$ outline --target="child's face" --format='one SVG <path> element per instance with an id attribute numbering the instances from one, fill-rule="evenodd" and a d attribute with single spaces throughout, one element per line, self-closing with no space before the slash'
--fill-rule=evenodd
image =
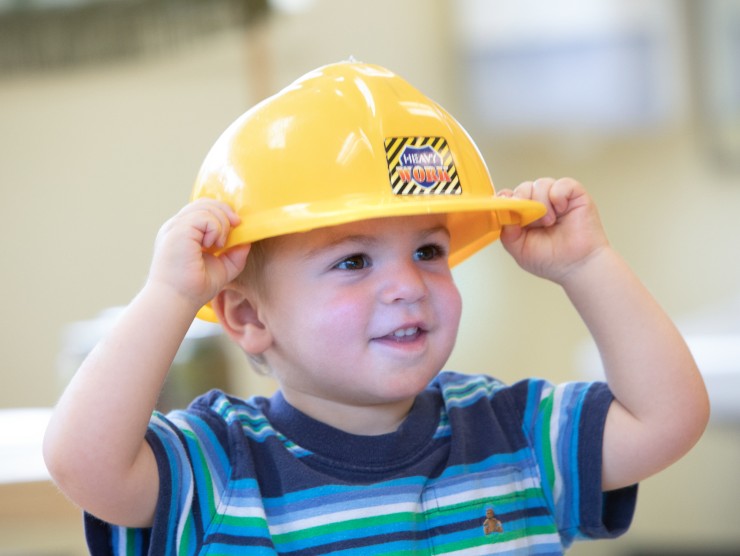
<path id="1" fill-rule="evenodd" d="M 375 219 L 280 237 L 272 246 L 263 270 L 265 289 L 260 305 L 261 320 L 272 336 L 272 343 L 264 355 L 288 400 L 298 407 L 323 400 L 350 406 L 394 404 L 411 401 L 443 367 L 454 345 L 461 311 L 461 300 L 447 263 L 449 237 L 443 214 Z"/>

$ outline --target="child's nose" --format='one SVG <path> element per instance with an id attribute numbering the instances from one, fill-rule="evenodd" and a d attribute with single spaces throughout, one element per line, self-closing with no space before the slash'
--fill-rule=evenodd
<path id="1" fill-rule="evenodd" d="M 411 261 L 392 265 L 387 269 L 381 293 L 382 300 L 386 303 L 394 303 L 398 302 L 411 303 L 415 303 L 425 298 L 428 292 L 427 285 L 424 279 L 422 271 Z"/>

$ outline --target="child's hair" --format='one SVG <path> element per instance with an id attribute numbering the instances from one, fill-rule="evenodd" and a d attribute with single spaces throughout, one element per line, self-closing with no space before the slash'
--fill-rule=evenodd
<path id="1" fill-rule="evenodd" d="M 269 252 L 271 249 L 270 243 L 273 249 L 277 242 L 277 238 L 267 238 L 253 243 L 248 254 L 246 263 L 244 268 L 235 281 L 240 287 L 251 289 L 258 297 L 265 297 L 268 292 L 263 270 L 268 260 Z"/>

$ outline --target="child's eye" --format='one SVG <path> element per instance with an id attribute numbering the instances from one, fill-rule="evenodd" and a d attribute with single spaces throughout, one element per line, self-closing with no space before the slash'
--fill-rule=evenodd
<path id="1" fill-rule="evenodd" d="M 425 245 L 417 249 L 414 255 L 414 259 L 418 261 L 430 261 L 438 259 L 443 258 L 446 254 L 445 248 L 439 245 L 435 244 L 428 244 L 430 245 Z"/>
<path id="2" fill-rule="evenodd" d="M 341 270 L 361 270 L 370 266 L 371 264 L 370 258 L 363 254 L 356 254 L 345 258 L 336 264 L 334 268 Z"/>

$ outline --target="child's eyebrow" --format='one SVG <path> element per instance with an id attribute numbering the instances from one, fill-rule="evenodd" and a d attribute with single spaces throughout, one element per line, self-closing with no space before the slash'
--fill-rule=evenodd
<path id="1" fill-rule="evenodd" d="M 372 247 L 382 242 L 382 238 L 371 234 L 364 234 L 363 233 L 346 235 L 342 234 L 331 234 L 323 241 L 320 244 L 308 249 L 304 255 L 304 258 L 308 259 L 334 248 L 346 244 L 358 245 L 362 247 Z M 429 237 L 441 232 L 449 239 L 451 235 L 447 227 L 443 225 L 439 225 L 419 230 L 418 237 L 418 241 L 424 241 Z"/>
<path id="2" fill-rule="evenodd" d="M 371 236 L 360 234 L 353 234 L 351 235 L 331 235 L 322 239 L 319 243 L 308 248 L 303 254 L 302 258 L 307 260 L 319 256 L 323 253 L 345 244 L 351 243 L 369 247 L 378 241 Z"/>
<path id="3" fill-rule="evenodd" d="M 420 239 L 425 239 L 432 235 L 436 235 L 437 233 L 441 233 L 445 235 L 449 239 L 451 238 L 451 234 L 447 226 L 443 225 L 437 225 L 421 231 L 420 235 Z"/>

